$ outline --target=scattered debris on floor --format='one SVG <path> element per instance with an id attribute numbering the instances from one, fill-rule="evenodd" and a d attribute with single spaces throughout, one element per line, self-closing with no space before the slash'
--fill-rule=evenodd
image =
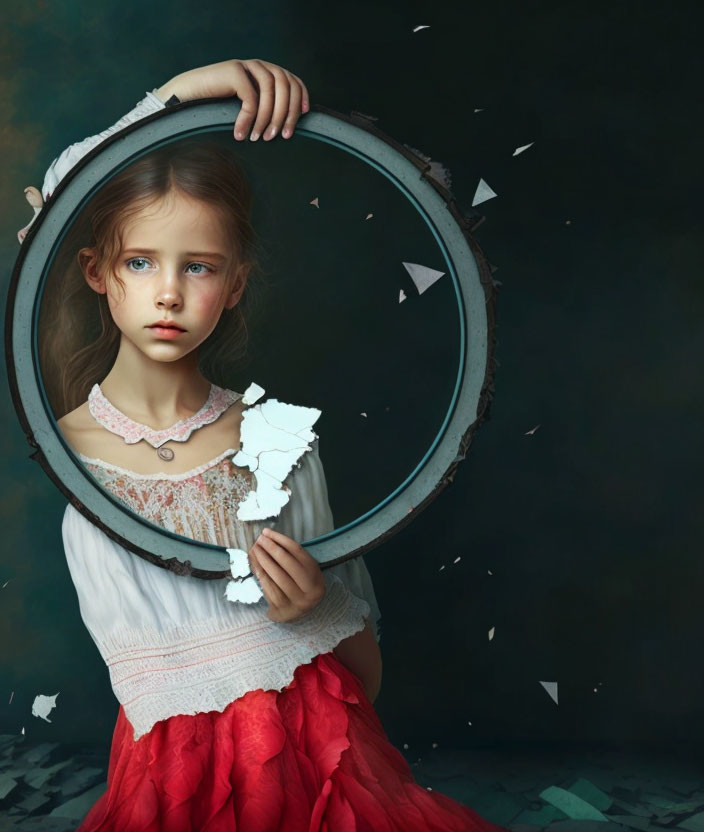
<path id="1" fill-rule="evenodd" d="M 8 830 L 47 832 L 73 832 L 88 811 L 106 789 L 108 754 L 105 749 L 85 747 L 78 750 L 64 746 L 57 742 L 32 744 L 22 734 L 0 734 L 0 832 Z"/>
<path id="2" fill-rule="evenodd" d="M 501 748 L 463 751 L 430 748 L 414 761 L 410 752 L 403 752 L 419 784 L 464 803 L 483 817 L 514 832 L 530 832 L 548 828 L 554 832 L 600 832 L 668 829 L 704 832 L 704 762 L 687 761 L 685 755 L 632 751 L 560 749 L 517 747 L 508 745 Z"/>
<path id="3" fill-rule="evenodd" d="M 684 754 L 644 752 L 517 746 L 461 751 L 430 743 L 423 751 L 415 743 L 405 743 L 403 752 L 420 787 L 439 792 L 465 804 L 485 818 L 514 832 L 549 829 L 555 832 L 600 832 L 671 829 L 680 832 L 704 832 L 704 763 L 687 759 Z M 32 745 L 23 734 L 0 734 L 0 831 L 73 832 L 106 788 L 109 749 L 104 747 L 66 746 L 53 741 Z"/>

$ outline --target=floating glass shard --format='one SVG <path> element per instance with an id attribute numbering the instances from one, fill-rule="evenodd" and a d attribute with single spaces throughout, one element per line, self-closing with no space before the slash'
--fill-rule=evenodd
<path id="1" fill-rule="evenodd" d="M 420 295 L 441 277 L 446 273 L 419 264 L 403 262 L 404 267 L 406 268 Z"/>
<path id="2" fill-rule="evenodd" d="M 399 293 L 399 303 L 403 302 L 406 298 L 406 296 L 402 288 Z"/>
<path id="3" fill-rule="evenodd" d="M 365 220 L 367 220 L 373 217 L 373 213 L 369 213 L 366 217 Z"/>
<path id="4" fill-rule="evenodd" d="M 551 697 L 557 705 L 558 703 L 558 682 L 540 682 L 540 683 Z"/>
<path id="5" fill-rule="evenodd" d="M 319 207 L 319 201 L 317 197 L 312 200 L 311 200 L 310 204 L 314 205 L 317 207 Z"/>
<path id="6" fill-rule="evenodd" d="M 242 398 L 242 404 L 253 405 L 265 392 L 264 388 L 253 382 L 252 382 L 246 390 Z"/>
<path id="7" fill-rule="evenodd" d="M 489 640 L 493 640 L 493 639 L 495 632 L 495 627 L 492 627 L 489 631 L 488 636 Z"/>
<path id="8" fill-rule="evenodd" d="M 483 179 L 481 179 L 477 187 L 472 203 L 473 207 L 481 203 L 497 196 L 497 195 Z"/>
<path id="9" fill-rule="evenodd" d="M 59 693 L 52 696 L 37 695 L 34 700 L 32 707 L 32 715 L 43 718 L 48 722 L 52 721 L 48 719 L 48 715 L 56 705 L 56 699 Z"/>
<path id="10" fill-rule="evenodd" d="M 534 142 L 530 143 L 530 144 L 517 148 L 512 155 L 515 156 L 526 150 L 534 144 Z"/>
<path id="11" fill-rule="evenodd" d="M 423 29 L 430 28 L 430 26 L 428 25 L 418 25 L 420 26 L 416 26 L 413 30 L 414 33 Z"/>

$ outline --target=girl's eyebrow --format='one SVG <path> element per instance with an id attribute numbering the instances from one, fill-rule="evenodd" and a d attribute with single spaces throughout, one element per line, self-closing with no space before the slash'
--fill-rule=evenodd
<path id="1" fill-rule="evenodd" d="M 203 257 L 218 258 L 223 260 L 227 257 L 217 252 L 184 252 L 184 256 L 189 257 Z M 128 248 L 130 249 L 125 249 L 123 253 L 137 252 L 151 254 L 159 254 L 158 250 L 146 248 Z"/>

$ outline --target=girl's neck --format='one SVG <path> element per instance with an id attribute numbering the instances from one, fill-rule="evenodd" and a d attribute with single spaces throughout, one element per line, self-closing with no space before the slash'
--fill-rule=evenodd
<path id="1" fill-rule="evenodd" d="M 139 361 L 129 360 L 121 348 L 113 366 L 105 378 L 100 382 L 100 388 L 105 397 L 120 411 L 139 423 L 148 425 L 158 430 L 166 428 L 195 413 L 202 407 L 210 392 L 211 384 L 198 370 L 196 351 L 179 361 L 171 362 L 148 361 L 142 353 Z"/>

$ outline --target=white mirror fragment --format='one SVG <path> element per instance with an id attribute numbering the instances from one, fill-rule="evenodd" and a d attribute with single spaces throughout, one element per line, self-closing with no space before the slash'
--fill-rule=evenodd
<path id="1" fill-rule="evenodd" d="M 532 142 L 524 146 L 521 146 L 514 150 L 513 156 L 515 156 L 519 154 L 529 148 L 535 143 L 533 142 Z"/>
<path id="2" fill-rule="evenodd" d="M 558 704 L 558 682 L 547 682 L 541 681 L 540 683 L 556 704 Z"/>
<path id="3" fill-rule="evenodd" d="M 497 195 L 483 179 L 480 179 L 472 203 L 472 207 L 497 196 Z"/>
<path id="4" fill-rule="evenodd" d="M 228 601 L 250 604 L 256 603 L 263 597 L 263 593 L 259 585 L 251 574 L 248 553 L 241 549 L 227 549 L 230 560 L 230 569 L 233 579 L 226 585 L 225 596 Z"/>
<path id="5" fill-rule="evenodd" d="M 311 450 L 310 444 L 318 437 L 311 428 L 321 415 L 320 409 L 283 403 L 275 399 L 270 399 L 245 411 L 240 429 L 242 448 L 233 458 L 234 464 L 249 468 L 254 474 L 256 486 L 240 504 L 236 515 L 241 521 L 263 520 L 278 516 L 282 508 L 289 501 L 290 489 L 282 483 L 302 454 Z"/>
<path id="6" fill-rule="evenodd" d="M 253 405 L 265 392 L 264 388 L 252 381 L 246 390 L 242 398 L 242 403 L 248 405 Z"/>
<path id="7" fill-rule="evenodd" d="M 48 722 L 52 721 L 48 719 L 48 715 L 56 705 L 56 699 L 59 693 L 52 696 L 37 695 L 34 700 L 32 707 L 32 715 L 43 718 Z"/>
<path id="8" fill-rule="evenodd" d="M 423 293 L 441 277 L 446 273 L 419 264 L 403 262 L 404 266 L 409 274 L 415 285 L 419 295 Z M 400 304 L 402 299 L 398 300 Z"/>
<path id="9" fill-rule="evenodd" d="M 254 473 L 256 486 L 239 505 L 237 518 L 244 521 L 263 520 L 278 516 L 283 506 L 288 502 L 291 492 L 284 480 L 303 454 L 312 450 L 311 444 L 317 437 L 312 427 L 321 415 L 320 409 L 288 404 L 272 399 L 244 410 L 240 431 L 241 450 L 233 457 L 234 464 L 247 467 Z M 262 588 L 251 573 L 248 552 L 236 548 L 228 549 L 232 578 L 225 588 L 225 598 L 229 601 L 248 604 L 257 603 L 263 596 Z M 253 381 L 243 395 L 243 403 L 251 405 L 264 395 L 265 390 Z"/>

